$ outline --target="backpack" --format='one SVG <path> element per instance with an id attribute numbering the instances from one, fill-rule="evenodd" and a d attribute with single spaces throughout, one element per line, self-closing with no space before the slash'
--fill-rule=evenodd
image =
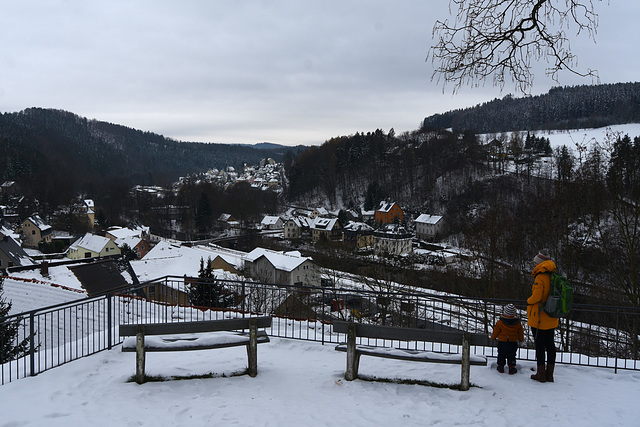
<path id="1" fill-rule="evenodd" d="M 573 294 L 573 289 L 570 283 L 566 277 L 554 271 L 552 272 L 547 272 L 550 278 L 550 291 L 548 299 L 543 305 L 543 309 L 550 317 L 557 318 L 563 318 L 567 316 L 572 306 Z"/>

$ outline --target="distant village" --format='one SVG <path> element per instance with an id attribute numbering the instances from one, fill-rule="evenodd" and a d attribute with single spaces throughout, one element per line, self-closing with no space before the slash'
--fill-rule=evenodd
<path id="1" fill-rule="evenodd" d="M 82 199 L 72 206 L 61 207 L 58 213 L 69 216 L 75 224 L 84 224 L 87 231 L 77 236 L 65 230 L 57 230 L 36 212 L 24 218 L 15 218 L 16 208 L 10 204 L 20 199 L 20 194 L 13 191 L 11 181 L 2 184 L 3 200 L 10 203 L 0 206 L 0 272 L 7 276 L 26 269 L 48 269 L 60 263 L 88 263 L 100 260 L 124 257 L 133 263 L 154 261 L 156 276 L 141 266 L 134 272 L 135 279 L 150 280 L 165 275 L 198 275 L 199 260 L 207 261 L 212 269 L 265 282 L 291 285 L 320 286 L 322 282 L 319 266 L 309 257 L 303 257 L 299 251 L 276 251 L 259 247 L 247 252 L 229 250 L 215 243 L 226 239 L 234 239 L 247 230 L 230 214 L 222 214 L 217 220 L 218 238 L 197 242 L 184 242 L 156 235 L 149 227 L 140 224 L 117 226 L 98 232 L 96 225 L 96 206 L 92 199 Z M 264 235 L 286 241 L 313 245 L 325 242 L 340 243 L 345 249 L 358 254 L 368 254 L 385 257 L 400 257 L 410 255 L 418 248 L 432 246 L 447 230 L 443 216 L 425 213 L 407 219 L 401 206 L 392 201 L 382 201 L 376 209 L 369 211 L 331 211 L 323 207 L 301 207 L 289 206 L 283 215 L 264 215 L 260 223 L 252 226 L 253 230 Z M 281 176 L 282 166 L 267 158 L 257 167 L 246 167 L 239 173 L 232 168 L 215 170 L 182 179 L 174 185 L 178 187 L 187 179 L 204 180 L 222 185 L 231 185 L 235 182 L 245 181 L 258 188 L 282 191 Z M 179 271 L 179 267 L 163 268 L 157 265 L 157 259 L 169 260 L 178 251 L 189 251 L 193 260 L 189 271 Z M 155 187 L 136 187 L 132 191 L 162 192 L 168 190 Z"/>

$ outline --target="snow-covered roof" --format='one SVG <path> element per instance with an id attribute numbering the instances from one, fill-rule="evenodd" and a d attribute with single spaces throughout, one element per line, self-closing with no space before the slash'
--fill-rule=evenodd
<path id="1" fill-rule="evenodd" d="M 310 225 L 311 230 L 312 229 L 321 230 L 333 230 L 337 222 L 337 218 L 327 218 L 317 217 Z"/>
<path id="2" fill-rule="evenodd" d="M 393 206 L 397 204 L 394 202 L 389 202 L 383 201 L 382 203 L 381 201 L 378 211 L 389 212 L 393 207 Z"/>
<path id="3" fill-rule="evenodd" d="M 372 231 L 375 229 L 369 225 L 365 223 L 361 222 L 356 222 L 352 221 L 347 224 L 344 228 L 344 230 L 356 232 Z"/>
<path id="4" fill-rule="evenodd" d="M 33 265 L 34 263 L 21 246 L 9 235 L 5 235 L 0 233 L 0 251 L 4 253 L 7 258 L 16 266 L 20 266 Z"/>
<path id="5" fill-rule="evenodd" d="M 208 261 L 209 257 L 213 261 L 218 255 L 228 263 L 242 269 L 246 252 L 237 251 L 212 245 L 206 246 L 197 245 L 192 247 L 161 241 L 155 246 L 140 260 L 131 261 L 132 267 L 140 281 L 152 280 L 164 276 L 186 276 L 197 277 L 200 266 L 200 260 Z M 216 277 L 234 278 L 239 280 L 239 276 L 230 277 L 230 273 L 214 270 Z"/>
<path id="6" fill-rule="evenodd" d="M 318 207 L 315 209 L 319 215 L 328 215 L 329 213 L 327 209 L 323 207 Z"/>
<path id="7" fill-rule="evenodd" d="M 142 238 L 138 236 L 127 236 L 125 237 L 116 239 L 115 242 L 116 245 L 121 248 L 126 244 L 130 248 L 135 248 L 142 240 Z"/>
<path id="8" fill-rule="evenodd" d="M 440 221 L 443 217 L 439 215 L 421 214 L 416 218 L 415 222 L 418 223 L 431 224 L 435 224 Z"/>
<path id="9" fill-rule="evenodd" d="M 45 223 L 45 222 L 39 215 L 35 214 L 31 216 L 27 219 L 30 221 L 42 232 L 46 231 L 51 229 L 51 226 Z"/>
<path id="10" fill-rule="evenodd" d="M 278 216 L 274 216 L 266 215 L 261 222 L 262 225 L 275 225 L 282 219 Z"/>
<path id="11" fill-rule="evenodd" d="M 304 257 L 297 251 L 283 252 L 279 252 L 263 248 L 256 248 L 246 255 L 245 260 L 250 262 L 254 262 L 259 258 L 264 256 L 276 269 L 284 271 L 291 271 L 306 261 L 312 259 L 308 257 Z"/>
<path id="12" fill-rule="evenodd" d="M 413 235 L 409 232 L 408 232 L 406 228 L 400 224 L 385 224 L 373 233 L 379 237 L 387 237 L 396 239 L 401 238 L 408 238 Z"/>
<path id="13" fill-rule="evenodd" d="M 94 235 L 90 233 L 86 233 L 84 236 L 76 241 L 71 245 L 70 250 L 77 250 L 78 248 L 82 248 L 93 252 L 100 253 L 111 240 L 105 237 Z"/>
<path id="14" fill-rule="evenodd" d="M 141 238 L 143 233 L 143 228 L 132 229 L 123 227 L 114 227 L 107 230 L 107 233 L 112 236 L 116 239 L 122 239 L 130 237 L 136 237 Z"/>

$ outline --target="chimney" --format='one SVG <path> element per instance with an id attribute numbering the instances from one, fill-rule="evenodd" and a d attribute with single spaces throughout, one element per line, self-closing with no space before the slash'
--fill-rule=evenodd
<path id="1" fill-rule="evenodd" d="M 49 269 L 48 263 L 49 265 L 48 261 L 42 261 L 40 268 L 41 275 L 44 276 L 48 276 L 48 267 Z"/>

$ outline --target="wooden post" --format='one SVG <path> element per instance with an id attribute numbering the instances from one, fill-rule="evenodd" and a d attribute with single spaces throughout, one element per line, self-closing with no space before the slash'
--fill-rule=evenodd
<path id="1" fill-rule="evenodd" d="M 249 376 L 254 377 L 257 375 L 257 322 L 255 318 L 249 318 L 249 335 L 250 339 L 247 346 L 248 364 L 248 372 Z"/>
<path id="2" fill-rule="evenodd" d="M 461 385 L 461 390 L 465 391 L 469 390 L 470 386 L 470 333 L 464 330 L 462 341 L 462 362 Z"/>
<path id="3" fill-rule="evenodd" d="M 347 362 L 345 377 L 346 381 L 351 381 L 357 378 L 358 374 L 359 356 L 356 351 L 356 325 L 353 321 L 348 324 L 347 335 Z"/>
<path id="4" fill-rule="evenodd" d="M 136 331 L 136 381 L 139 385 L 145 382 L 145 350 L 144 345 L 145 337 L 145 329 L 144 325 L 138 325 Z"/>

